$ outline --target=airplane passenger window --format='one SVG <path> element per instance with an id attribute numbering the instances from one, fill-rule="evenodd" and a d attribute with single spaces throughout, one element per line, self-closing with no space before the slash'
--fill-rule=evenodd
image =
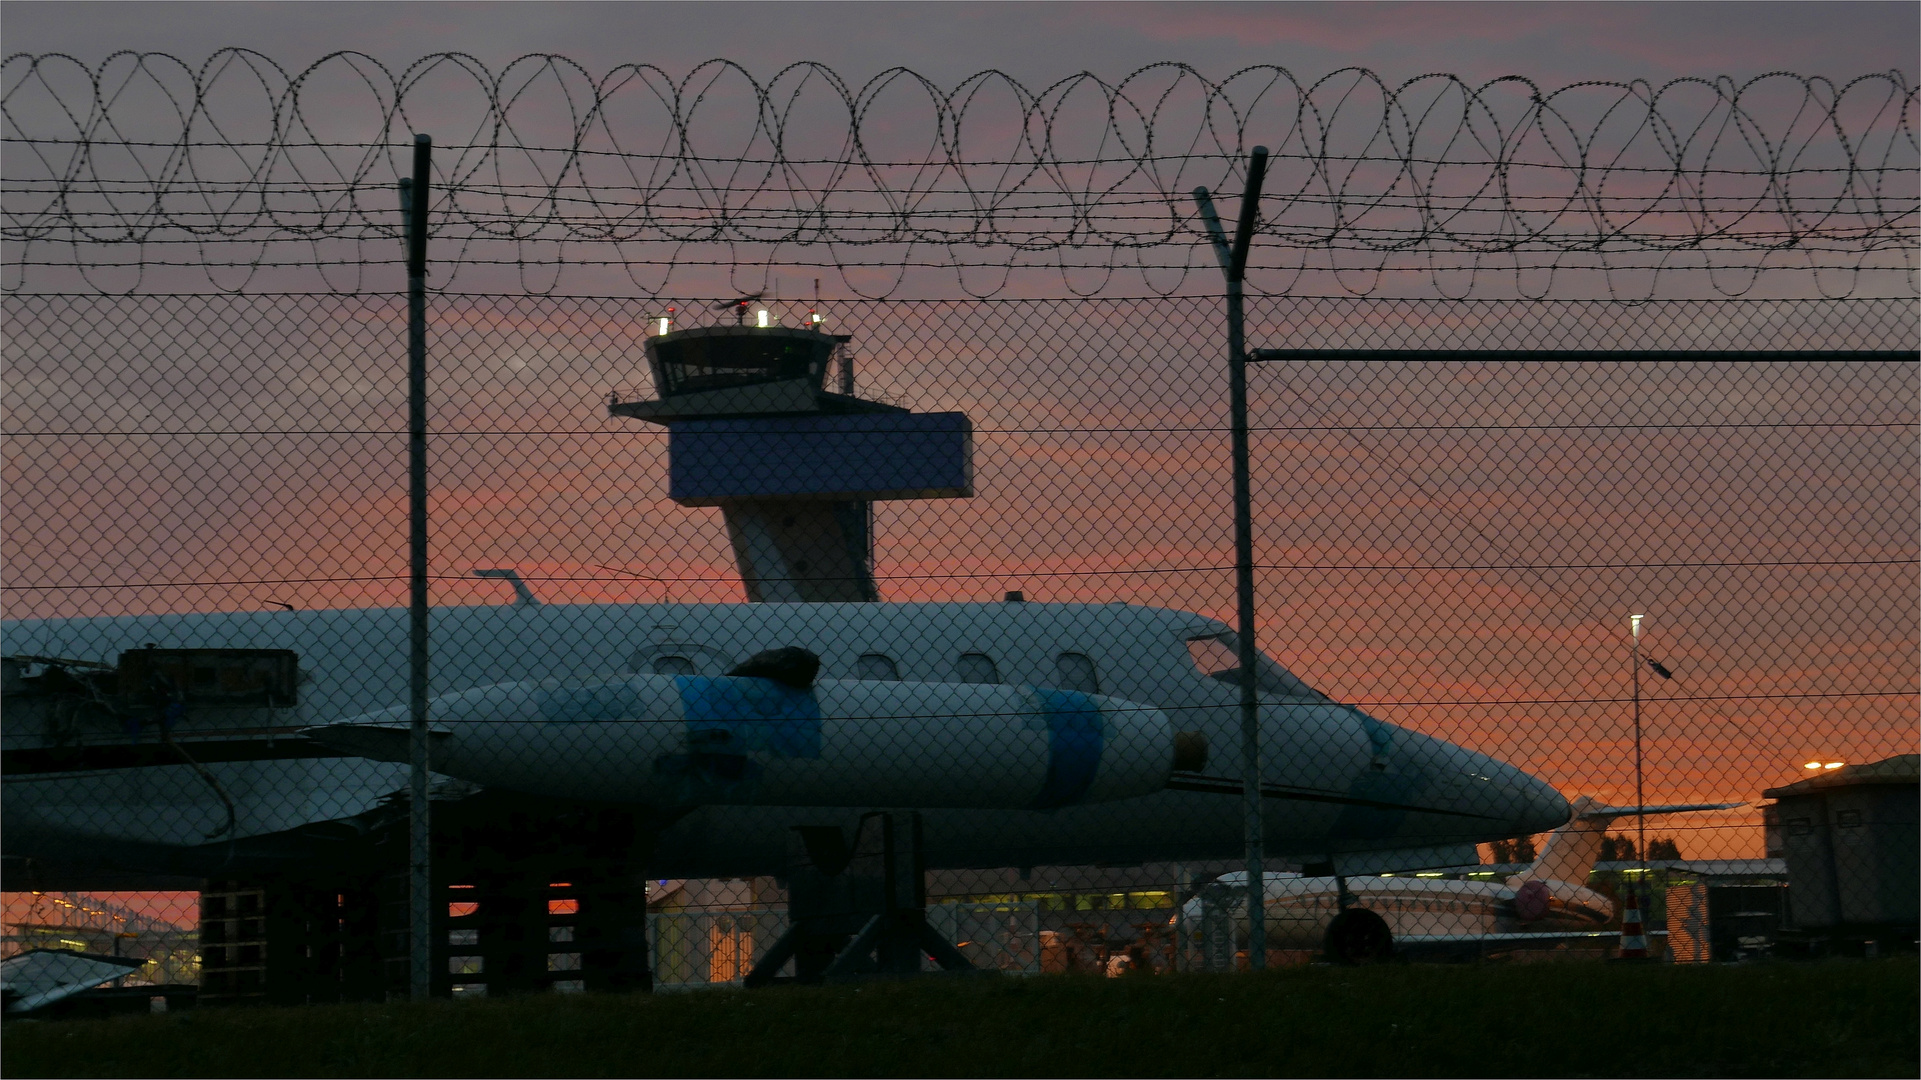
<path id="1" fill-rule="evenodd" d="M 857 660 L 856 671 L 856 679 L 871 681 L 899 681 L 900 677 L 895 662 L 884 654 L 870 653 L 861 655 Z"/>
<path id="2" fill-rule="evenodd" d="M 1071 652 L 1064 652 L 1057 657 L 1057 676 L 1055 686 L 1060 689 L 1079 691 L 1087 693 L 1100 693 L 1095 663 L 1087 655 Z"/>
<path id="3" fill-rule="evenodd" d="M 956 669 L 959 682 L 968 683 L 997 684 L 1001 681 L 994 661 L 986 655 L 977 653 L 964 653 L 958 658 Z"/>
<path id="4" fill-rule="evenodd" d="M 654 673 L 664 675 L 693 675 L 697 673 L 696 668 L 692 660 L 684 656 L 676 655 L 664 655 L 655 657 L 653 664 Z"/>
<path id="5" fill-rule="evenodd" d="M 1231 686 L 1242 684 L 1238 655 L 1239 645 L 1237 636 L 1230 632 L 1216 634 L 1189 639 L 1187 643 L 1191 658 L 1202 674 Z M 1265 654 L 1256 652 L 1256 688 L 1258 692 L 1289 697 L 1303 697 L 1327 700 L 1325 695 L 1309 686 Z"/>

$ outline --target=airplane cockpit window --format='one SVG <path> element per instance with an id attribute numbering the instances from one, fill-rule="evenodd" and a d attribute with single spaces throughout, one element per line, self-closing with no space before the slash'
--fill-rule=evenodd
<path id="1" fill-rule="evenodd" d="M 1237 686 L 1241 684 L 1238 637 L 1230 631 L 1217 634 L 1189 639 L 1187 643 L 1190 656 L 1202 674 L 1228 685 Z M 1327 700 L 1325 695 L 1309 686 L 1264 653 L 1256 652 L 1256 688 L 1258 692 L 1280 696 L 1313 698 Z"/>
<path id="2" fill-rule="evenodd" d="M 900 677 L 894 660 L 883 654 L 870 653 L 859 656 L 856 666 L 856 679 L 868 681 L 899 681 Z"/>
<path id="3" fill-rule="evenodd" d="M 1095 664 L 1087 655 L 1071 652 L 1063 652 L 1057 658 L 1057 669 L 1055 686 L 1060 689 L 1099 694 L 1100 690 Z"/>
<path id="4" fill-rule="evenodd" d="M 964 683 L 998 684 L 1001 680 L 994 662 L 990 657 L 979 653 L 964 653 L 958 658 L 956 666 L 957 681 Z"/>
<path id="5" fill-rule="evenodd" d="M 653 670 L 656 675 L 693 675 L 697 673 L 696 666 L 690 658 L 678 655 L 663 655 L 654 657 Z"/>

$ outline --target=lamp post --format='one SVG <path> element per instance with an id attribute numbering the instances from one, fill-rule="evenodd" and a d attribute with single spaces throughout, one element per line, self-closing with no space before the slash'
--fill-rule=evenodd
<path id="1" fill-rule="evenodd" d="M 1630 617 L 1632 639 L 1633 701 L 1633 724 L 1637 833 L 1637 849 L 1643 881 L 1637 882 L 1637 887 L 1644 886 L 1647 870 L 1647 852 L 1645 834 L 1645 803 L 1643 785 L 1643 760 L 1639 673 L 1641 668 L 1640 644 L 1641 624 L 1646 616 L 1633 613 Z"/>
<path id="2" fill-rule="evenodd" d="M 1640 682 L 1640 674 L 1643 664 L 1652 672 L 1664 680 L 1673 680 L 1674 674 L 1668 667 L 1657 660 L 1642 655 L 1640 641 L 1642 624 L 1646 616 L 1642 614 L 1631 614 L 1630 618 L 1632 637 L 1634 751 L 1637 829 L 1640 869 L 1644 885 L 1648 869 L 1648 855 L 1645 831 L 1645 810 Z"/>

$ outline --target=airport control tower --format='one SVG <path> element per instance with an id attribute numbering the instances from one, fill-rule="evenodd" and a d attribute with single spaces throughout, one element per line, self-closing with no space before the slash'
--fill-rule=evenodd
<path id="1" fill-rule="evenodd" d="M 609 414 L 663 425 L 669 429 L 670 497 L 683 506 L 721 506 L 748 599 L 755 602 L 876 601 L 867 506 L 882 500 L 970 497 L 973 493 L 971 424 L 963 413 L 920 413 L 852 396 L 850 378 L 843 378 L 842 394 L 824 388 L 837 348 L 848 340 L 813 329 L 771 326 L 763 310 L 755 324 L 673 330 L 665 318 L 644 347 L 659 397 L 655 401 L 609 402 Z"/>

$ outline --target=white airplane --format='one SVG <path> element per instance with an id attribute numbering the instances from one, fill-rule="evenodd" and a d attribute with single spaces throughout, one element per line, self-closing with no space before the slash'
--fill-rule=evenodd
<path id="1" fill-rule="evenodd" d="M 1635 807 L 1604 806 L 1588 796 L 1577 797 L 1566 822 L 1553 831 L 1529 869 L 1500 882 L 1397 876 L 1337 878 L 1279 874 L 1265 878 L 1267 940 L 1271 948 L 1324 951 L 1331 959 L 1353 962 L 1383 959 L 1390 955 L 1536 947 L 1562 941 L 1615 937 L 1617 932 L 1601 930 L 1615 917 L 1616 902 L 1586 884 L 1601 853 L 1606 831 L 1615 820 L 1636 815 Z M 1246 943 L 1245 873 L 1224 874 L 1183 907 L 1182 918 L 1219 947 L 1230 933 L 1238 948 Z M 1647 815 L 1734 808 L 1740 803 L 1656 805 L 1644 808 Z"/>
<path id="2" fill-rule="evenodd" d="M 841 794 L 785 786 L 734 799 L 705 789 L 591 788 L 595 752 L 698 756 L 713 735 L 691 715 L 585 711 L 540 718 L 498 746 L 508 757 L 464 770 L 484 784 L 557 796 L 674 803 L 647 867 L 654 878 L 732 877 L 782 872 L 795 826 L 856 827 L 864 810 L 924 808 L 924 852 L 930 869 L 1234 858 L 1241 850 L 1237 659 L 1232 634 L 1220 622 L 1185 612 L 1121 604 L 991 603 L 827 603 L 514 605 L 441 608 L 431 612 L 432 685 L 445 762 L 456 762 L 447 720 L 476 695 L 544 694 L 579 704 L 694 682 L 725 689 L 732 666 L 760 650 L 798 645 L 821 657 L 814 721 L 870 743 L 842 743 Z M 0 624 L 7 665 L 3 844 L 11 876 L 25 857 L 43 867 L 101 867 L 148 875 L 203 876 L 308 857 L 313 847 L 339 841 L 407 790 L 406 766 L 321 745 L 301 732 L 357 720 L 364 730 L 407 699 L 408 615 L 404 608 L 23 620 Z M 1259 665 L 1267 844 L 1276 857 L 1333 862 L 1339 872 L 1468 863 L 1473 843 L 1550 829 L 1568 819 L 1568 803 L 1548 784 L 1487 755 L 1392 725 L 1326 698 L 1264 656 Z M 947 724 L 972 712 L 1052 733 L 966 754 Z M 1063 736 L 1036 687 L 1087 696 L 1102 719 Z M 971 777 L 898 774 L 937 735 Z M 601 722 L 597 739 L 571 744 L 572 764 L 530 756 L 571 721 Z M 777 745 L 744 747 L 742 768 L 785 776 Z M 148 693 L 157 672 L 183 690 L 164 701 Z M 1192 733 L 1179 769 L 1172 735 Z M 1209 751 L 1205 766 L 1192 759 L 1195 734 Z M 473 787 L 444 782 L 446 798 Z M 1007 792 L 986 793 L 1000 771 Z"/>

